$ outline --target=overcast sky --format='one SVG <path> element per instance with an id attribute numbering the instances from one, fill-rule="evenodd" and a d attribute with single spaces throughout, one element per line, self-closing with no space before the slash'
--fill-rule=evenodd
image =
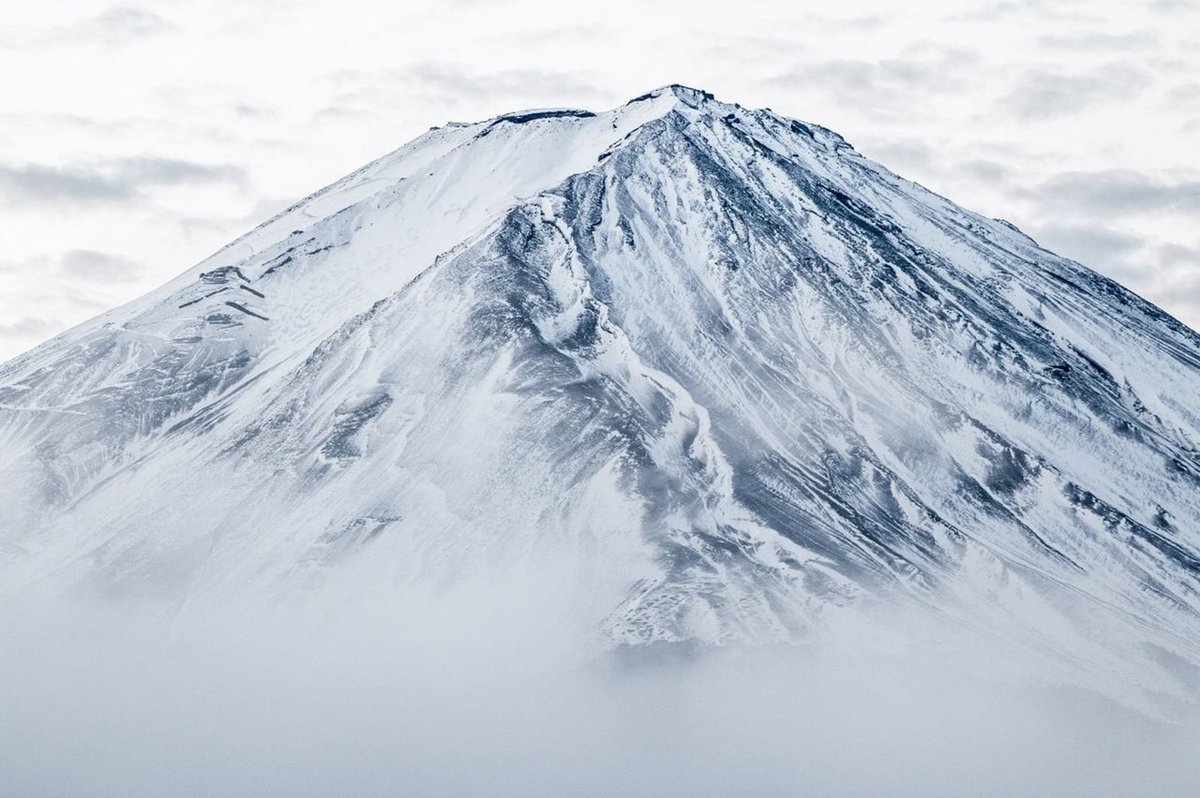
<path id="1" fill-rule="evenodd" d="M 479 0 L 293 2 L 289 0 L 164 0 L 127 4 L 81 0 L 0 2 L 0 361 L 162 283 L 285 206 L 441 122 L 474 120 L 517 109 L 553 105 L 608 109 L 663 83 L 679 82 L 708 89 L 724 100 L 765 107 L 838 130 L 863 153 L 974 210 L 1011 220 L 1049 247 L 1116 278 L 1197 328 L 1200 324 L 1200 3 L 1189 0 L 1071 0 L 901 4 L 860 0 L 808 4 L 781 0 L 565 3 Z"/>

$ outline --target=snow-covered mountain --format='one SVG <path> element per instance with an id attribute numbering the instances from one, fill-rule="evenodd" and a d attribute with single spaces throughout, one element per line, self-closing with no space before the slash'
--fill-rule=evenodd
<path id="1" fill-rule="evenodd" d="M 449 580 L 549 553 L 571 573 L 595 638 L 613 644 L 808 640 L 832 617 L 870 605 L 906 605 L 1010 638 L 1068 672 L 1100 673 L 1168 693 L 1184 662 L 1200 664 L 1200 335 L 1112 281 L 1044 250 L 1010 224 L 971 213 L 866 159 L 832 131 L 672 85 L 606 113 L 543 109 L 435 129 L 290 208 L 154 293 L 69 332 L 0 367 L 0 599 L 50 589 L 164 597 L 181 605 L 255 584 L 273 593 L 315 588 L 346 573 L 380 586 Z"/>

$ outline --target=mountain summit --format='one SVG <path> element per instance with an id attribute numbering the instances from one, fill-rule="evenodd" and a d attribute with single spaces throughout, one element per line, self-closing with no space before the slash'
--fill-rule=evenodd
<path id="1" fill-rule="evenodd" d="M 564 109 L 526 111 L 433 130 L 291 207 L 152 294 L 71 331 L 0 367 L 0 598 L 54 589 L 165 597 L 182 605 L 254 584 L 275 592 L 339 579 L 442 582 L 549 553 L 571 573 L 595 639 L 618 645 L 812 640 L 832 615 L 899 603 L 1011 636 L 1063 666 L 1161 686 L 1174 678 L 1168 663 L 1200 661 L 1200 336 L 1115 282 L 1048 252 L 1009 224 L 973 214 L 868 160 L 828 129 L 670 85 L 604 113 Z"/>

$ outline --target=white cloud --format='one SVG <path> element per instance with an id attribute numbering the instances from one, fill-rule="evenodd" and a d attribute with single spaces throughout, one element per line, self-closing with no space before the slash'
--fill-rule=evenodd
<path id="1" fill-rule="evenodd" d="M 25 205 L 41 203 L 51 205 L 66 204 L 70 205 L 116 203 L 140 198 L 146 188 L 181 184 L 217 182 L 241 183 L 244 178 L 244 170 L 228 165 L 210 165 L 175 159 L 133 156 L 96 163 L 59 165 L 27 164 L 0 164 L 0 203 L 11 205 Z"/>
<path id="2" fill-rule="evenodd" d="M 879 630 L 831 621 L 821 647 L 708 652 L 663 651 L 584 654 L 569 612 L 571 587 L 550 568 L 457 583 L 433 594 L 392 584 L 385 592 L 356 586 L 331 601 L 266 608 L 251 595 L 221 606 L 190 601 L 185 608 L 124 600 L 113 607 L 77 592 L 71 602 L 44 601 L 0 618 L 0 633 L 10 646 L 0 661 L 0 768 L 15 794 L 211 795 L 926 795 L 1191 796 L 1199 774 L 1194 707 L 1169 706 L 1170 719 L 1154 720 L 1082 689 L 1056 686 L 1034 655 L 1007 641 L 964 631 L 937 648 L 928 647 L 917 626 L 889 617 Z"/>
<path id="3" fill-rule="evenodd" d="M 127 281 L 135 278 L 142 270 L 141 266 L 121 256 L 92 250 L 75 249 L 67 251 L 62 257 L 60 270 L 67 278 L 87 282 Z"/>

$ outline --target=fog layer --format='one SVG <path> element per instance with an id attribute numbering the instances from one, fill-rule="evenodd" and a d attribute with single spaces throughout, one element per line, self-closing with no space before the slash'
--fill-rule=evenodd
<path id="1" fill-rule="evenodd" d="M 1189 721 L 1153 719 L 1095 695 L 1054 685 L 999 645 L 959 633 L 951 646 L 929 649 L 896 625 L 853 626 L 816 646 L 714 651 L 607 652 L 594 646 L 559 589 L 527 578 L 450 588 L 436 595 L 400 590 L 386 600 L 324 594 L 267 609 L 262 597 L 206 608 L 75 600 L 0 609 L 0 774 L 10 795 L 902 795 L 1192 795 L 1200 779 L 1197 726 Z"/>

